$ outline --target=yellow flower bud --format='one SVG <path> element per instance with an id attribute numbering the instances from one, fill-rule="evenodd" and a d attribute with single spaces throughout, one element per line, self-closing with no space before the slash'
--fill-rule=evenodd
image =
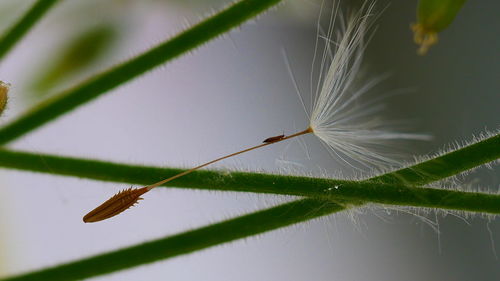
<path id="1" fill-rule="evenodd" d="M 438 32 L 440 32 L 449 26 L 456 16 L 464 4 L 465 0 L 420 0 L 417 10 L 417 23 L 412 25 L 411 27 L 414 33 L 414 42 L 419 45 L 418 54 L 423 55 L 428 51 L 429 47 L 437 43 L 438 39 Z"/>
<path id="2" fill-rule="evenodd" d="M 10 84 L 0 81 L 0 115 L 2 114 L 6 106 L 8 97 L 8 93 L 10 86 Z"/>

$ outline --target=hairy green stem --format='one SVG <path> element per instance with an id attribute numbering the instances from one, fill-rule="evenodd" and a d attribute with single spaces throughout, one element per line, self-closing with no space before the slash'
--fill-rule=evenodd
<path id="1" fill-rule="evenodd" d="M 300 200 L 225 221 L 175 235 L 96 256 L 34 272 L 30 274 L 9 278 L 4 280 L 53 280 L 77 280 L 109 273 L 131 267 L 194 252 L 215 245 L 225 243 L 245 237 L 251 236 L 311 219 L 334 212 L 342 210 L 342 206 L 332 203 L 319 203 L 315 200 Z"/>
<path id="2" fill-rule="evenodd" d="M 3 280 L 75 280 L 104 274 L 176 256 L 190 253 L 210 247 L 290 225 L 341 211 L 348 207 L 361 205 L 362 201 L 358 203 L 339 200 L 335 203 L 331 201 L 314 199 L 302 199 L 204 227 L 145 243 L 98 255 L 72 262 L 12 277 Z M 499 136 L 497 135 L 479 142 L 413 166 L 364 181 L 373 184 L 404 184 L 414 185 L 423 184 L 442 179 L 452 174 L 456 174 L 489 162 L 498 158 Z M 430 196 L 424 200 L 441 202 L 448 201 L 448 203 L 461 205 L 460 201 L 464 202 L 463 198 L 449 197 L 447 191 L 441 189 L 443 193 Z M 404 189 L 400 199 L 409 201 L 416 198 L 421 200 L 421 194 L 417 195 L 413 192 L 420 189 L 411 187 L 411 193 Z M 467 157 L 471 163 L 475 163 L 476 166 L 459 164 L 455 167 L 453 163 L 454 158 L 449 155 L 456 157 Z M 430 168 L 437 165 L 448 168 L 448 173 L 440 169 L 434 174 Z M 492 202 L 486 202 L 472 198 L 471 202 L 477 205 L 488 205 Z M 385 193 L 375 188 L 371 190 L 362 190 L 369 193 Z M 488 148 L 491 153 L 474 153 Z M 215 173 L 221 176 L 220 172 L 200 171 L 196 173 Z M 331 190 L 343 190 L 343 185 L 337 188 L 330 186 Z M 5 151 L 0 154 L 0 162 L 5 162 L 1 156 Z M 468 194 L 473 197 L 478 194 Z M 420 171 L 427 171 L 423 175 Z M 490 154 L 496 155 L 493 159 Z"/>
<path id="3" fill-rule="evenodd" d="M 351 201 L 365 201 L 385 204 L 420 207 L 427 207 L 499 214 L 500 210 L 500 195 L 456 191 L 431 188 L 418 188 L 414 186 L 438 180 L 495 160 L 500 158 L 500 134 L 424 162 L 366 181 L 353 181 L 241 172 L 225 172 L 205 170 L 197 171 L 168 183 L 168 186 L 199 189 L 293 195 L 334 201 L 340 199 Z M 99 180 L 130 183 L 145 185 L 181 173 L 182 169 L 138 166 L 91 160 L 4 150 L 0 150 L 0 166 L 10 168 L 54 174 L 68 175 Z"/>
<path id="4" fill-rule="evenodd" d="M 0 61 L 12 48 L 29 30 L 37 21 L 43 17 L 43 15 L 59 0 L 38 0 L 25 15 L 8 30 L 6 32 L 2 38 L 0 38 Z"/>
<path id="5" fill-rule="evenodd" d="M 401 169 L 397 171 L 374 178 L 374 180 L 381 181 L 388 183 L 404 183 L 409 182 L 415 185 L 423 185 L 432 182 L 455 175 L 459 173 L 499 159 L 500 157 L 500 132 L 480 141 L 456 150 L 448 152 L 440 156 L 430 160 L 419 163 L 410 167 Z"/>
<path id="6" fill-rule="evenodd" d="M 122 85 L 128 81 L 146 72 L 199 46 L 241 24 L 245 21 L 256 16 L 282 0 L 243 0 L 232 5 L 226 9 L 190 28 L 169 40 L 130 60 L 94 76 L 80 84 L 74 87 L 56 95 L 33 108 L 17 119 L 0 129 L 0 145 L 5 144 L 58 117 L 118 86 Z"/>

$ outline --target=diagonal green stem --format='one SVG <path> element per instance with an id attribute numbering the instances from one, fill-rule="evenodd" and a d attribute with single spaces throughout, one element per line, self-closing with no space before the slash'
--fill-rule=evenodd
<path id="1" fill-rule="evenodd" d="M 294 195 L 326 200 L 366 201 L 385 204 L 421 207 L 428 207 L 500 214 L 500 195 L 456 191 L 431 188 L 416 188 L 415 185 L 422 185 L 495 160 L 500 158 L 500 134 L 428 161 L 381 176 L 373 178 L 369 181 L 353 181 L 241 172 L 227 173 L 207 170 L 197 171 L 168 183 L 168 186 L 199 189 Z M 94 160 L 80 159 L 7 150 L 0 150 L 0 166 L 17 169 L 55 174 L 68 175 L 99 180 L 132 183 L 144 185 L 181 173 L 183 170 L 172 168 L 163 168 L 121 164 Z"/>
<path id="2" fill-rule="evenodd" d="M 311 199 L 302 199 L 211 225 L 149 242 L 98 255 L 72 262 L 4 279 L 9 280 L 75 280 L 104 274 L 176 256 L 190 253 L 224 243 L 258 234 L 341 211 L 348 207 L 362 204 L 337 200 L 338 204 L 330 201 Z M 498 147 L 499 136 L 497 135 L 477 143 L 407 168 L 380 176 L 366 181 L 391 184 L 392 183 L 420 184 L 442 179 L 453 173 L 457 174 L 491 161 L 490 154 L 494 154 L 498 157 Z M 454 166 L 450 155 L 468 157 L 470 162 L 477 166 L 463 165 Z M 438 164 L 443 167 L 447 167 L 449 172 L 438 171 L 435 175 L 430 168 Z M 481 151 L 488 146 L 491 153 L 470 153 L 474 151 Z M 425 176 L 420 171 L 427 171 Z M 437 198 L 443 200 L 448 198 Z"/>
<path id="3" fill-rule="evenodd" d="M 12 48 L 29 30 L 38 20 L 42 18 L 45 13 L 59 0 L 38 0 L 25 15 L 8 30 L 6 32 L 2 38 L 0 38 L 0 61 Z"/>
<path id="4" fill-rule="evenodd" d="M 65 264 L 24 275 L 5 279 L 10 281 L 17 280 L 53 280 L 78 280 L 108 273 L 189 253 L 216 245 L 265 232 L 315 218 L 323 215 L 342 210 L 342 206 L 332 203 L 319 203 L 315 200 L 300 200 L 228 220 L 175 235 L 96 256 Z"/>
<path id="5" fill-rule="evenodd" d="M 428 161 L 425 161 L 407 168 L 404 168 L 394 172 L 373 178 L 373 180 L 381 181 L 387 183 L 410 183 L 416 185 L 423 185 L 432 182 L 455 175 L 459 173 L 498 159 L 500 158 L 500 132 L 497 133 L 475 143 L 456 150 L 447 152 L 447 153 Z"/>
<path id="6" fill-rule="evenodd" d="M 9 124 L 0 129 L 0 145 L 5 144 L 62 115 L 118 86 L 122 85 L 146 72 L 199 46 L 241 24 L 245 21 L 256 16 L 282 0 L 243 0 L 232 5 L 226 9 L 184 31 L 167 41 L 130 60 L 94 76 L 80 84 L 56 95 L 33 108 Z"/>

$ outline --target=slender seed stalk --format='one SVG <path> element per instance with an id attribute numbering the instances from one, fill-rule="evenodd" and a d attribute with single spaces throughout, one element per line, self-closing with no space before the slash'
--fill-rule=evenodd
<path id="1" fill-rule="evenodd" d="M 266 142 L 269 138 L 261 144 L 233 153 L 223 156 L 200 165 L 150 185 L 137 189 L 129 189 L 121 191 L 88 213 L 83 217 L 83 221 L 86 223 L 101 221 L 116 216 L 135 204 L 142 199 L 140 196 L 159 186 L 176 179 L 189 174 L 193 172 L 209 165 L 238 155 L 247 152 L 257 149 L 302 135 L 312 133 L 314 132 L 309 126 L 307 129 L 287 136 L 280 137 L 269 142 Z"/>
<path id="2" fill-rule="evenodd" d="M 292 138 L 303 135 L 314 132 L 310 127 L 305 130 L 295 133 L 272 142 L 268 142 L 255 146 L 233 153 L 202 164 L 186 171 L 171 177 L 153 184 L 146 187 L 148 191 L 154 188 L 164 184 L 178 178 L 191 173 L 199 169 L 222 160 L 247 152 L 260 148 Z"/>

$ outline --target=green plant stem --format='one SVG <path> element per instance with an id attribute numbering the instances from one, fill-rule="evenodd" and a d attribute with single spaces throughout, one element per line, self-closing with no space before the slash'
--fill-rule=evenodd
<path id="1" fill-rule="evenodd" d="M 25 15 L 8 30 L 0 40 L 0 61 L 12 48 L 34 25 L 38 20 L 42 18 L 45 13 L 59 0 L 38 0 Z"/>
<path id="2" fill-rule="evenodd" d="M 330 201 L 313 199 L 302 199 L 211 225 L 160 239 L 64 264 L 4 279 L 5 280 L 75 280 L 104 274 L 188 253 L 258 234 L 341 211 L 348 207 L 359 205 L 363 203 L 345 202 L 339 199 L 337 204 Z M 470 158 L 469 160 L 477 165 L 485 164 L 491 161 L 491 157 L 484 154 L 470 153 L 475 150 L 482 151 L 486 146 L 490 147 L 490 153 L 498 155 L 498 136 L 494 136 L 477 143 L 410 167 L 367 180 L 362 182 L 394 183 L 419 184 L 429 183 L 447 177 L 451 172 L 445 173 L 439 170 L 435 175 L 429 168 L 439 163 L 456 174 L 463 172 L 474 167 L 470 165 L 460 165 L 456 167 L 452 163 L 443 163 L 454 158 L 447 157 L 450 153 L 456 156 L 465 155 Z M 420 170 L 428 171 L 425 176 L 420 174 Z"/>
<path id="3" fill-rule="evenodd" d="M 241 24 L 245 21 L 256 16 L 282 0 L 243 0 L 232 5 L 226 9 L 186 30 L 169 40 L 130 60 L 92 77 L 83 83 L 56 95 L 36 106 L 15 120 L 0 129 L 0 145 L 3 145 L 60 116 L 120 85 L 146 72 L 199 46 Z"/>
<path id="4" fill-rule="evenodd" d="M 221 222 L 175 235 L 96 256 L 65 264 L 24 275 L 5 279 L 6 280 L 76 280 L 109 273 L 131 267 L 194 252 L 215 245 L 225 243 L 245 237 L 251 236 L 311 219 L 334 212 L 342 210 L 342 206 L 332 203 L 322 203 L 318 205 L 318 200 L 300 200 Z"/>
<path id="5" fill-rule="evenodd" d="M 496 214 L 500 214 L 500 195 L 428 188 L 415 187 L 453 175 L 500 158 L 500 134 L 425 162 L 381 176 L 373 178 L 369 181 L 353 181 L 241 172 L 225 172 L 205 170 L 197 171 L 168 183 L 168 186 L 199 189 L 293 195 L 333 201 L 341 199 L 353 202 L 363 201 L 403 206 L 426 207 Z M 138 166 L 99 161 L 29 153 L 16 151 L 0 150 L 0 166 L 18 169 L 55 174 L 68 175 L 105 181 L 123 182 L 145 185 L 181 173 L 182 169 Z"/>
<path id="6" fill-rule="evenodd" d="M 432 182 L 455 175 L 459 173 L 499 159 L 500 157 L 500 132 L 480 141 L 446 153 L 438 157 L 420 163 L 407 168 L 404 168 L 388 174 L 373 178 L 373 180 L 380 181 L 387 183 L 404 183 L 409 182 L 416 185 L 423 185 Z"/>

